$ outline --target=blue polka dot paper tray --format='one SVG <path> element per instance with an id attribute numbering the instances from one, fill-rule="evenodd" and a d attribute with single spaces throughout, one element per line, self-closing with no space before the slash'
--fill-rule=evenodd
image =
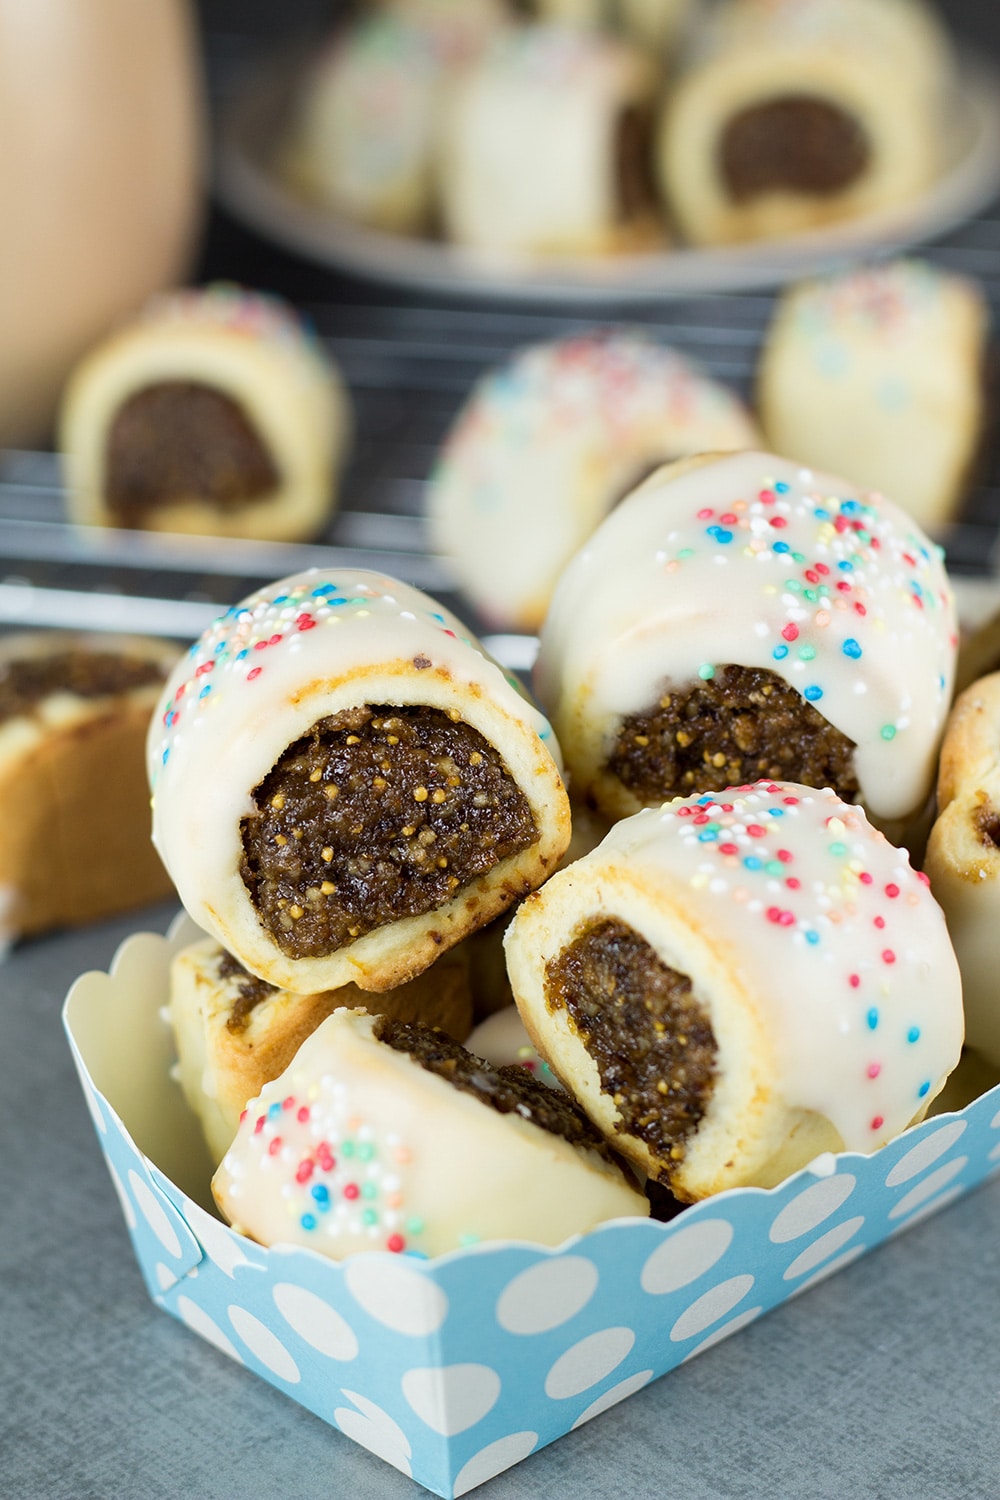
<path id="1" fill-rule="evenodd" d="M 63 1016 L 84 1091 L 151 1298 L 189 1328 L 440 1497 L 461 1496 L 863 1254 L 903 1227 L 940 1208 L 1000 1168 L 1000 1085 L 956 1113 L 937 1115 L 872 1156 L 825 1156 L 775 1189 L 730 1192 L 686 1210 L 670 1223 L 620 1219 L 555 1251 L 521 1243 L 488 1243 L 429 1261 L 378 1251 L 335 1264 L 306 1249 L 264 1249 L 232 1231 L 208 1210 L 210 1167 L 198 1126 L 170 1075 L 174 1044 L 164 1016 L 170 959 L 192 936 L 189 925 L 168 938 L 139 933 L 121 947 L 109 972 L 82 975 L 68 995 Z"/>

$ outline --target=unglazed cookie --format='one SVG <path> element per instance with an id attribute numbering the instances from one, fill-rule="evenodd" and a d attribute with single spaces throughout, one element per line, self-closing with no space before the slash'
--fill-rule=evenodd
<path id="1" fill-rule="evenodd" d="M 898 837 L 921 811 L 933 787 L 937 750 L 950 700 L 957 639 L 954 602 L 939 550 L 892 502 L 770 454 L 748 453 L 683 461 L 653 475 L 608 517 L 562 575 L 544 630 L 536 668 L 536 686 L 558 734 L 576 796 L 617 817 L 691 791 L 711 791 L 766 775 L 833 787 L 848 801 L 861 800 L 872 820 Z"/>
<path id="2" fill-rule="evenodd" d="M 657 144 L 660 184 L 685 235 L 696 244 L 715 244 L 786 235 L 906 203 L 929 187 L 948 159 L 956 100 L 952 57 L 945 33 L 922 0 L 721 0 L 698 31 L 686 67 L 667 100 Z"/>
<path id="3" fill-rule="evenodd" d="M 855 482 L 888 495 L 925 526 L 939 525 L 955 512 L 968 482 L 983 429 L 988 308 L 974 283 L 919 261 L 895 261 L 797 285 L 780 298 L 767 337 L 758 374 L 758 409 L 768 442 L 775 451 L 808 465 L 847 475 Z"/>
<path id="4" fill-rule="evenodd" d="M 448 558 L 461 589 L 488 622 L 533 631 L 539 629 L 560 572 L 610 509 L 652 466 L 687 454 L 756 447 L 761 441 L 753 419 L 739 398 L 679 353 L 632 329 L 608 328 L 526 348 L 479 380 L 448 433 L 427 491 L 430 534 L 434 549 Z"/>
<path id="5" fill-rule="evenodd" d="M 515 1239 L 555 1245 L 612 1217 L 648 1214 L 648 1203 L 612 1157 L 602 1139 L 575 1105 L 518 1067 L 498 1070 L 429 1028 L 377 1018 L 362 1011 L 337 1010 L 303 1043 L 292 1065 L 253 1102 L 212 1183 L 216 1199 L 233 1226 L 264 1244 L 300 1244 L 337 1259 L 365 1250 L 383 1249 L 432 1256 L 489 1239 Z"/>
<path id="6" fill-rule="evenodd" d="M 997 980 L 997 937 L 1000 921 L 1000 673 L 993 673 L 972 684 L 958 697 L 949 718 L 942 749 L 937 791 L 938 815 L 929 836 L 924 868 L 945 914 L 961 970 L 966 1018 L 967 1043 L 996 1067 L 1000 1067 L 1000 991 Z"/>
<path id="7" fill-rule="evenodd" d="M 184 949 L 171 964 L 169 1014 L 178 1050 L 178 1078 L 188 1103 L 200 1119 L 214 1163 L 218 1163 L 233 1140 L 245 1105 L 290 1064 L 300 1045 L 334 1009 L 363 1007 L 373 1013 L 438 1028 L 462 1042 L 471 1030 L 472 1013 L 468 966 L 460 948 L 453 949 L 417 978 L 379 996 L 367 996 L 352 984 L 336 990 L 305 996 L 278 990 L 250 974 L 211 937 Z"/>
<path id="8" fill-rule="evenodd" d="M 172 885 L 150 842 L 144 744 L 150 718 L 178 651 L 165 643 L 140 638 L 56 633 L 8 636 L 0 640 L 0 941 L 104 918 L 171 895 Z"/>
<path id="9" fill-rule="evenodd" d="M 650 248 L 664 242 L 664 231 L 652 183 L 649 140 L 658 73 L 653 61 L 623 40 L 573 27 L 526 25 L 500 35 L 456 81 L 448 101 L 441 143 L 440 189 L 443 224 L 449 239 L 492 257 L 544 255 L 598 255 Z"/>
<path id="10" fill-rule="evenodd" d="M 550 726 L 510 676 L 485 654 L 460 621 L 419 591 L 378 573 L 309 570 L 254 593 L 211 625 L 170 678 L 149 735 L 154 840 L 191 916 L 255 974 L 282 989 L 308 994 L 353 982 L 365 990 L 385 991 L 413 977 L 467 933 L 484 924 L 546 877 L 570 840 L 570 817 Z"/>
<path id="11" fill-rule="evenodd" d="M 289 305 L 259 293 L 223 284 L 158 296 L 139 317 L 96 347 L 76 369 L 64 394 L 59 431 L 70 519 L 78 523 L 274 540 L 302 540 L 314 535 L 335 506 L 338 474 L 349 427 L 347 396 L 339 373 Z"/>
<path id="12" fill-rule="evenodd" d="M 792 783 L 763 782 L 643 811 L 617 824 L 596 851 L 557 875 L 522 905 L 507 935 L 508 964 L 517 1005 L 535 1047 L 615 1147 L 687 1202 L 739 1185 L 771 1186 L 824 1151 L 873 1151 L 922 1117 L 960 1057 L 963 1028 L 960 978 L 943 916 L 907 858 L 830 790 L 815 791 Z"/>
<path id="13" fill-rule="evenodd" d="M 337 29 L 305 74 L 280 159 L 282 171 L 294 187 L 323 206 L 372 228 L 411 234 L 427 233 L 434 213 L 434 180 L 442 91 L 453 71 L 473 58 L 506 18 L 501 0 L 400 1 Z"/>

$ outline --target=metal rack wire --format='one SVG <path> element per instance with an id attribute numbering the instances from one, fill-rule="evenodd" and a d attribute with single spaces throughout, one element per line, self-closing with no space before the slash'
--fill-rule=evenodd
<path id="1" fill-rule="evenodd" d="M 411 581 L 453 603 L 447 564 L 427 550 L 423 522 L 425 488 L 441 438 L 476 377 L 524 343 L 565 334 L 618 317 L 610 305 L 603 318 L 593 309 L 545 311 L 432 305 L 401 305 L 375 300 L 369 303 L 312 302 L 303 308 L 346 376 L 354 404 L 355 434 L 338 513 L 316 544 L 294 545 L 163 536 L 75 527 L 67 523 L 57 456 L 48 452 L 0 454 L 0 626 L 52 626 L 128 630 L 190 639 L 223 607 L 260 584 L 308 565 L 371 566 Z M 623 316 L 698 360 L 712 374 L 750 398 L 758 354 L 773 303 L 770 293 L 731 292 L 629 308 Z M 997 566 L 1000 531 L 1000 440 L 994 430 L 960 517 L 941 536 L 953 574 L 988 587 Z M 925 252 L 934 262 L 979 278 L 1000 327 L 1000 206 L 960 228 Z"/>

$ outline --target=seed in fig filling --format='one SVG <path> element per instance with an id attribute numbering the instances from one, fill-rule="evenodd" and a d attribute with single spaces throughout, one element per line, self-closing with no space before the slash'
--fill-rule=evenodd
<path id="1" fill-rule="evenodd" d="M 660 1165 L 652 1174 L 669 1183 L 672 1170 L 684 1159 L 686 1142 L 697 1128 L 709 1104 L 714 1084 L 717 1048 L 711 1024 L 687 976 L 667 966 L 637 931 L 619 919 L 602 919 L 583 925 L 574 938 L 545 965 L 545 997 L 549 1011 L 564 1010 L 598 1069 L 602 1091 L 613 1099 L 620 1116 L 618 1130 L 643 1140 Z"/>
<path id="2" fill-rule="evenodd" d="M 256 811 L 241 822 L 241 874 L 261 922 L 285 955 L 294 958 L 326 956 L 366 933 L 403 917 L 426 914 L 455 897 L 457 890 L 533 844 L 539 836 L 529 804 L 495 748 L 476 730 L 451 714 L 431 707 L 365 707 L 322 719 L 288 749 L 252 794 Z"/>
<path id="3" fill-rule="evenodd" d="M 729 664 L 717 668 L 711 678 L 665 689 L 654 706 L 623 719 L 606 769 L 647 805 L 657 805 L 672 796 L 712 792 L 764 778 L 796 781 L 812 787 L 831 786 L 844 801 L 854 802 L 860 792 L 853 762 L 854 744 L 779 676 L 766 670 Z"/>

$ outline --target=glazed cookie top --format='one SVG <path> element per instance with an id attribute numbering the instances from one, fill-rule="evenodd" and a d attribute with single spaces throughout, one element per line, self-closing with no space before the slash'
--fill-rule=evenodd
<path id="1" fill-rule="evenodd" d="M 325 383 L 329 378 L 329 363 L 316 335 L 290 305 L 277 297 L 230 283 L 219 282 L 196 288 L 185 288 L 156 295 L 146 303 L 133 326 L 137 332 L 146 333 L 154 329 L 169 329 L 181 335 L 207 329 L 272 347 L 276 350 L 312 362 L 316 373 Z"/>
<path id="2" fill-rule="evenodd" d="M 591 32 L 574 26 L 544 23 L 512 27 L 502 32 L 483 53 L 477 69 L 477 77 L 485 84 L 517 85 L 539 91 L 562 90 L 597 90 L 616 100 L 623 80 L 652 78 L 652 71 L 644 57 L 627 43 L 607 34 Z"/>
<path id="3" fill-rule="evenodd" d="M 584 719 L 607 741 L 624 716 L 655 704 L 667 685 L 712 678 L 717 668 L 730 663 L 766 669 L 781 677 L 856 745 L 854 763 L 865 804 L 880 819 L 904 818 L 918 808 L 932 785 L 937 747 L 950 698 L 958 634 L 954 604 L 940 549 L 891 501 L 769 454 L 744 453 L 654 475 L 609 516 L 567 569 L 558 587 L 542 637 L 536 682 L 565 743 Z"/>
<path id="4" fill-rule="evenodd" d="M 853 357 L 877 358 L 880 363 L 900 364 L 900 388 L 881 391 L 881 401 L 889 407 L 898 406 L 905 396 L 905 360 L 914 350 L 925 354 L 928 341 L 935 341 L 934 347 L 947 348 L 956 306 L 968 303 L 975 309 L 980 299 L 972 283 L 923 261 L 904 260 L 857 268 L 849 274 L 808 281 L 793 289 L 787 298 L 785 314 L 796 334 L 807 342 L 818 370 L 831 378 L 849 375 Z"/>
<path id="5" fill-rule="evenodd" d="M 855 809 L 827 789 L 816 791 L 792 783 L 764 782 L 719 793 L 677 800 L 622 820 L 581 864 L 625 862 L 630 870 L 652 867 L 668 883 L 688 921 L 713 935 L 713 948 L 769 1017 L 778 1074 L 788 1102 L 824 1115 L 836 1126 L 848 1150 L 871 1151 L 904 1128 L 934 1096 L 959 1057 L 963 1034 L 960 977 L 942 913 L 930 893 L 926 878 Z"/>
<path id="6" fill-rule="evenodd" d="M 513 714 L 528 724 L 556 757 L 559 753 L 549 723 L 527 698 L 518 680 L 490 658 L 457 618 L 420 591 L 390 577 L 369 571 L 311 569 L 259 590 L 221 615 L 192 646 L 170 676 L 148 739 L 148 772 L 154 792 L 154 813 L 192 756 L 209 757 L 205 764 L 225 765 L 225 776 L 245 792 L 253 784 L 241 776 L 240 757 L 264 731 L 274 709 L 300 697 L 304 686 L 327 677 L 332 685 L 375 664 L 398 660 L 413 665 L 415 674 L 432 667 L 444 668 L 459 684 L 486 681 Z"/>
<path id="7" fill-rule="evenodd" d="M 754 422 L 739 398 L 673 349 L 659 345 L 638 330 L 611 327 L 523 349 L 479 380 L 446 440 L 431 480 L 429 510 L 436 548 L 454 559 L 458 579 L 489 618 L 538 626 L 560 569 L 606 512 L 648 463 L 693 452 L 738 449 L 760 442 Z"/>
<path id="8" fill-rule="evenodd" d="M 939 74 L 948 54 L 947 38 L 937 18 L 923 0 L 730 0 L 714 7 L 692 37 L 692 53 L 696 58 L 719 51 L 737 52 L 751 46 L 759 48 L 845 48 L 852 53 L 873 51 L 885 60 L 892 59 L 902 73 L 915 73 L 922 79 Z"/>

